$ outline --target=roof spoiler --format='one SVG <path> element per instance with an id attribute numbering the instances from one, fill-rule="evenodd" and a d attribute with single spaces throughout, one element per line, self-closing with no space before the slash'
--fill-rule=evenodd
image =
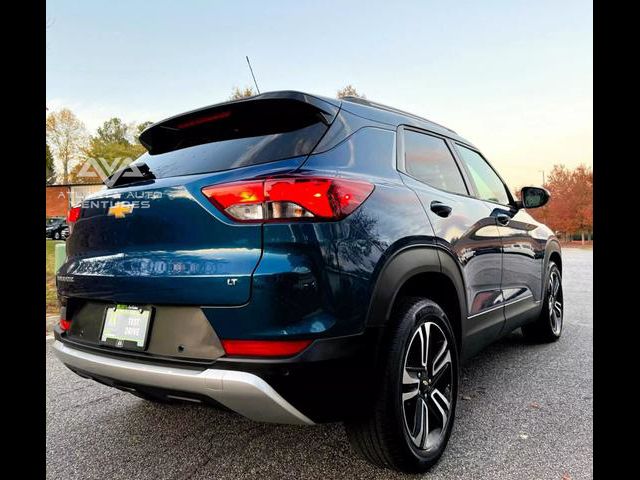
<path id="1" fill-rule="evenodd" d="M 340 101 L 332 99 L 310 95 L 305 93 L 293 91 L 275 91 L 222 103 L 190 111 L 165 119 L 150 126 L 139 135 L 139 142 L 152 154 L 162 153 L 173 150 L 172 146 L 180 143 L 179 138 L 185 130 L 211 123 L 228 118 L 234 110 L 259 105 L 255 102 L 271 104 L 275 101 L 294 102 L 305 104 L 317 110 L 320 120 L 328 125 L 332 123 L 340 108 Z"/>

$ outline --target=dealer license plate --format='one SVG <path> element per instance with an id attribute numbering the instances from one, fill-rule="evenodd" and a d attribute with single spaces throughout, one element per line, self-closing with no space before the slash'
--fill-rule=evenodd
<path id="1" fill-rule="evenodd" d="M 117 305 L 113 307 L 106 308 L 104 323 L 101 338 L 101 343 L 119 348 L 138 350 L 145 350 L 151 321 L 152 311 L 151 307 L 143 307 L 131 305 Z"/>

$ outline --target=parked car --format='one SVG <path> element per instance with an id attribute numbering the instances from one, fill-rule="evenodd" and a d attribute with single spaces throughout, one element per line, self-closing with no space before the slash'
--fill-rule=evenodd
<path id="1" fill-rule="evenodd" d="M 156 402 L 187 400 L 224 406 L 253 420 L 306 425 L 343 420 L 353 448 L 373 464 L 410 472 L 424 472 L 441 457 L 452 431 L 459 389 L 461 363 L 495 340 L 520 327 L 527 337 L 542 342 L 558 340 L 562 331 L 563 305 L 561 248 L 551 230 L 531 217 L 526 210 L 544 205 L 550 196 L 544 188 L 524 187 L 519 202 L 475 145 L 453 131 L 423 118 L 358 98 L 331 99 L 289 91 L 268 93 L 177 115 L 148 127 L 139 137 L 148 152 L 115 176 L 110 189 L 93 194 L 69 214 L 73 227 L 67 243 L 67 259 L 56 276 L 62 307 L 54 348 L 61 361 L 79 375 Z"/>
<path id="2" fill-rule="evenodd" d="M 66 239 L 69 233 L 69 229 L 65 217 L 51 217 L 46 219 L 46 238 L 57 240 Z"/>

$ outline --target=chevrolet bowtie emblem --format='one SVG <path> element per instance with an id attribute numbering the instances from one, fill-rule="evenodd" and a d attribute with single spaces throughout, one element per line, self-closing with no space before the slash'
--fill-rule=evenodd
<path id="1" fill-rule="evenodd" d="M 131 204 L 118 203 L 111 206 L 108 211 L 108 216 L 115 216 L 115 218 L 124 218 L 128 214 L 132 213 L 134 206 Z"/>

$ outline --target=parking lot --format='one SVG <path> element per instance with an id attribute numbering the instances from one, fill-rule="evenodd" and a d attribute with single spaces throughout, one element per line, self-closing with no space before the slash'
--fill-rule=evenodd
<path id="1" fill-rule="evenodd" d="M 74 375 L 54 357 L 49 338 L 46 343 L 47 355 L 47 477 L 51 479 L 260 479 L 339 478 L 383 479 L 407 477 L 390 471 L 378 469 L 355 457 L 340 424 L 300 427 L 254 423 L 234 414 L 194 405 L 156 405 Z M 562 338 L 552 345 L 526 344 L 518 330 L 474 358 L 464 367 L 456 421 L 448 448 L 440 462 L 426 477 L 432 479 L 583 479 L 592 477 L 592 358 L 593 321 L 592 308 L 592 250 L 564 249 L 565 324 Z"/>

